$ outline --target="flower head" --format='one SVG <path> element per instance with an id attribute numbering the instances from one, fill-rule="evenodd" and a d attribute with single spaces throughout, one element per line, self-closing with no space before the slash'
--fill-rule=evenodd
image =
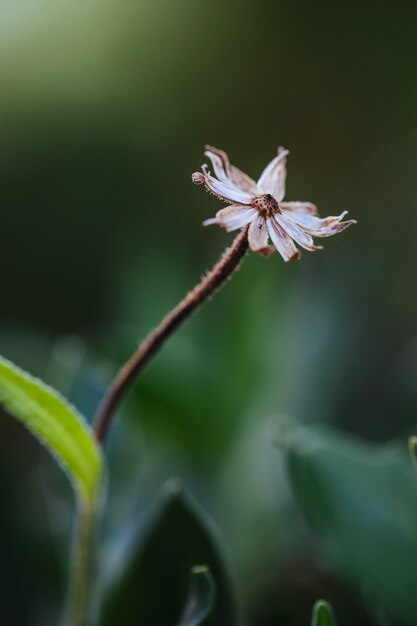
<path id="1" fill-rule="evenodd" d="M 204 225 L 217 224 L 230 231 L 249 226 L 248 239 L 251 250 L 267 256 L 277 249 L 285 261 L 300 258 L 300 253 L 295 244 L 313 252 L 323 248 L 314 244 L 313 237 L 328 237 L 344 230 L 357 221 L 353 220 L 342 221 L 348 211 L 336 216 L 320 218 L 316 206 L 308 202 L 284 202 L 286 173 L 286 158 L 289 152 L 280 146 L 277 156 L 266 166 L 257 183 L 239 169 L 231 164 L 226 152 L 206 145 L 205 155 L 211 160 L 215 176 L 210 173 L 206 165 L 202 165 L 202 172 L 197 172 L 192 175 L 192 179 L 195 184 L 204 184 L 207 190 L 231 205 L 218 211 L 215 217 L 205 221 Z M 268 244 L 270 238 L 274 246 Z"/>

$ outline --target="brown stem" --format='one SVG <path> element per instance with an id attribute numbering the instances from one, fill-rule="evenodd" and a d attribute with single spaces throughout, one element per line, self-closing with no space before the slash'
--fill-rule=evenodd
<path id="1" fill-rule="evenodd" d="M 117 407 L 139 373 L 169 338 L 194 312 L 200 306 L 222 285 L 239 265 L 248 248 L 248 241 L 247 237 L 248 227 L 245 227 L 213 268 L 201 281 L 162 321 L 158 327 L 149 335 L 138 349 L 117 374 L 97 412 L 94 431 L 97 439 L 102 445 L 106 437 L 112 418 Z"/>

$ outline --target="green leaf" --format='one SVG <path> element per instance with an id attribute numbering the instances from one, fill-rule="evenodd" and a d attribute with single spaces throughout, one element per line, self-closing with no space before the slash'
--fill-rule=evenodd
<path id="1" fill-rule="evenodd" d="M 334 616 L 332 608 L 327 602 L 323 600 L 319 600 L 314 604 L 311 626 L 336 626 L 336 622 Z"/>
<path id="2" fill-rule="evenodd" d="M 214 603 L 215 593 L 215 586 L 209 568 L 204 565 L 202 566 L 194 566 L 191 571 L 191 579 L 189 595 L 184 611 L 183 615 L 180 620 L 178 626 L 200 626 L 211 611 Z"/>
<path id="3" fill-rule="evenodd" d="M 415 624 L 417 609 L 417 561 L 417 491 L 414 473 L 401 446 L 375 446 L 331 431 L 300 428 L 293 432 L 289 439 L 287 456 L 290 480 L 296 497 L 317 539 L 322 556 L 341 575 L 376 604 L 411 626 Z"/>
<path id="4" fill-rule="evenodd" d="M 41 443 L 46 446 L 59 463 L 69 475 L 82 502 L 88 504 L 92 503 L 99 484 L 102 468 L 102 460 L 101 453 L 87 424 L 81 415 L 55 391 L 42 382 L 23 371 L 4 358 L 0 357 L 0 403 L 13 415 L 22 422 Z"/>
<path id="5" fill-rule="evenodd" d="M 147 524 L 145 528 L 139 515 L 132 527 L 122 528 L 120 542 L 115 542 L 114 531 L 111 536 L 113 551 L 105 554 L 107 567 L 103 571 L 107 577 L 102 586 L 103 597 L 101 626 L 113 626 L 116 622 L 128 626 L 140 624 L 176 624 L 183 613 L 182 598 L 186 597 L 189 584 L 189 572 L 195 563 L 206 563 L 216 582 L 216 602 L 211 613 L 206 618 L 207 626 L 214 626 L 218 624 L 237 625 L 237 621 L 234 592 L 212 522 L 201 508 L 176 479 L 172 479 L 165 485 L 153 511 L 147 513 Z M 112 572 L 112 562 L 115 566 Z"/>

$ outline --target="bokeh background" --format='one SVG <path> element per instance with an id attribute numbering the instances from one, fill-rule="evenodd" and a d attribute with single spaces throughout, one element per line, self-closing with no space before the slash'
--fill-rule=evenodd
<path id="1" fill-rule="evenodd" d="M 199 2 L 181 0 L 4 1 L 0 3 L 0 150 L 1 246 L 0 352 L 64 392 L 89 419 L 112 375 L 134 347 L 215 261 L 232 237 L 219 229 L 200 227 L 219 207 L 219 202 L 191 183 L 190 174 L 201 166 L 205 142 L 227 150 L 233 162 L 256 178 L 281 144 L 289 148 L 287 199 L 314 201 L 324 215 L 348 209 L 359 224 L 336 238 L 325 240 L 325 250 L 287 266 L 277 255 L 266 260 L 249 254 L 237 276 L 170 343 L 138 382 L 112 434 L 108 488 L 110 506 L 102 516 L 104 554 L 100 572 L 113 590 L 120 563 L 135 559 L 128 583 L 106 594 L 110 623 L 161 625 L 175 624 L 185 591 L 190 559 L 210 559 L 203 545 L 194 551 L 190 520 L 176 500 L 185 489 L 223 554 L 231 582 L 220 582 L 219 599 L 233 595 L 244 625 L 308 625 L 313 601 L 322 596 L 333 602 L 340 624 L 415 624 L 417 571 L 417 486 L 406 451 L 408 435 L 417 431 L 416 237 L 417 217 L 417 48 L 415 3 L 337 3 L 326 0 Z M 1 494 L 0 589 L 1 622 L 18 626 L 56 624 L 65 596 L 73 505 L 70 486 L 43 449 L 4 412 L 0 421 L 0 490 Z M 233 622 L 217 615 L 212 624 Z"/>

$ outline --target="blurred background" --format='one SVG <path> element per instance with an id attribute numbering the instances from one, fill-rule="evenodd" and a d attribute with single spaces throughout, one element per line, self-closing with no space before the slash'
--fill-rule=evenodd
<path id="1" fill-rule="evenodd" d="M 315 201 L 324 216 L 348 209 L 359 225 L 325 242 L 324 253 L 303 253 L 301 262 L 285 265 L 277 254 L 267 260 L 251 254 L 226 288 L 178 333 L 137 383 L 113 431 L 109 448 L 108 507 L 101 519 L 103 542 L 101 573 L 110 623 L 161 625 L 177 623 L 192 560 L 209 561 L 216 573 L 220 611 L 210 624 L 233 624 L 230 605 L 236 605 L 241 625 L 308 625 L 314 599 L 324 596 L 334 604 L 339 624 L 415 624 L 417 571 L 417 486 L 406 451 L 408 435 L 417 431 L 417 355 L 415 270 L 417 266 L 417 158 L 416 3 L 404 2 L 396 6 L 372 1 L 350 5 L 321 0 L 206 2 L 179 0 L 97 1 L 4 0 L 0 5 L 0 146 L 1 246 L 0 353 L 62 391 L 90 419 L 111 376 L 141 340 L 213 264 L 234 235 L 200 225 L 220 207 L 220 202 L 191 183 L 191 173 L 201 167 L 205 142 L 226 150 L 234 163 L 256 178 L 281 144 L 290 149 L 286 199 Z M 1 503 L 0 590 L 1 622 L 13 626 L 56 624 L 64 601 L 73 506 L 71 487 L 45 451 L 5 412 L 0 419 L 0 489 Z M 120 576 L 121 564 L 129 562 L 129 580 Z"/>

